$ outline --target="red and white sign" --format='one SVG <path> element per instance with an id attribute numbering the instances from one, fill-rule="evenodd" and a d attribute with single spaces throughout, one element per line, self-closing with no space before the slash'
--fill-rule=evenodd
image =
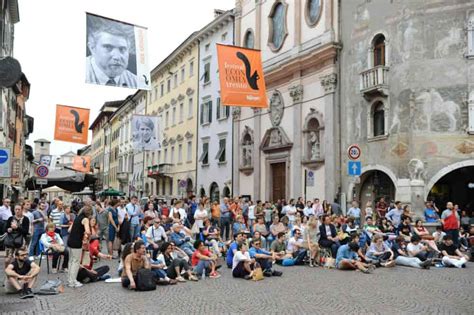
<path id="1" fill-rule="evenodd" d="M 361 154 L 361 150 L 359 146 L 354 144 L 354 145 L 349 146 L 348 151 L 348 155 L 351 160 L 355 160 L 359 159 L 359 158 Z"/>
<path id="2" fill-rule="evenodd" d="M 45 165 L 38 165 L 35 172 L 37 176 L 42 178 L 46 177 L 49 173 L 49 170 L 47 166 Z"/>

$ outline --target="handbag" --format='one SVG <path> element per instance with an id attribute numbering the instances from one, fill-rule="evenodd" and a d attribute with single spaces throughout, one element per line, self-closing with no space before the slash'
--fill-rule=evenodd
<path id="1" fill-rule="evenodd" d="M 324 268 L 331 269 L 335 268 L 335 262 L 336 262 L 334 258 L 332 257 L 328 257 L 325 259 Z"/>
<path id="2" fill-rule="evenodd" d="M 4 240 L 4 246 L 7 248 L 18 248 L 22 247 L 24 240 L 24 238 L 22 234 L 20 233 L 8 233 Z"/>
<path id="3" fill-rule="evenodd" d="M 156 281 L 155 283 L 153 272 L 149 269 L 142 268 L 137 271 L 136 290 L 139 291 L 149 291 L 156 290 Z"/>
<path id="4" fill-rule="evenodd" d="M 255 268 L 253 272 L 252 280 L 255 281 L 263 280 L 264 278 L 263 271 L 259 263 L 256 263 L 255 266 Z"/>

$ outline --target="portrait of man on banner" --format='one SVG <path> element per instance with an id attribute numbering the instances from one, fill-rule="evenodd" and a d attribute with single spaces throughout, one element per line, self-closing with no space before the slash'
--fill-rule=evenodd
<path id="1" fill-rule="evenodd" d="M 77 171 L 86 173 L 90 172 L 91 164 L 91 157 L 89 156 L 75 156 L 73 160 L 72 168 Z"/>
<path id="2" fill-rule="evenodd" d="M 42 165 L 51 166 L 52 159 L 52 155 L 41 155 L 40 157 L 39 164 Z"/>
<path id="3" fill-rule="evenodd" d="M 217 44 L 221 97 L 221 104 L 231 106 L 244 106 L 264 108 L 268 107 L 265 82 L 263 72 L 261 58 L 261 51 L 239 47 Z"/>
<path id="4" fill-rule="evenodd" d="M 155 150 L 160 150 L 161 148 L 160 128 L 159 123 L 159 117 L 155 116 L 134 115 L 132 118 L 132 136 L 133 148 L 135 152 Z"/>
<path id="5" fill-rule="evenodd" d="M 56 118 L 54 135 L 54 139 L 64 141 L 78 143 L 83 144 L 87 144 L 88 140 L 88 131 L 90 110 L 88 109 L 76 107 L 61 105 L 56 105 Z"/>
<path id="6" fill-rule="evenodd" d="M 86 15 L 87 28 L 86 47 L 86 83 L 110 86 L 130 88 L 150 89 L 149 71 L 147 63 L 146 42 L 146 28 L 138 27 L 132 24 L 123 22 L 88 13 Z"/>

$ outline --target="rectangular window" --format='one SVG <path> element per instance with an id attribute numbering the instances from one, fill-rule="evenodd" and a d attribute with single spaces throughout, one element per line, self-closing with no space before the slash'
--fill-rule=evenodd
<path id="1" fill-rule="evenodd" d="M 188 141 L 187 146 L 187 161 L 190 162 L 192 161 L 192 141 Z"/>
<path id="2" fill-rule="evenodd" d="M 170 185 L 170 191 L 169 192 L 171 196 L 173 193 L 173 180 L 172 179 L 169 181 Z"/>
<path id="3" fill-rule="evenodd" d="M 178 85 L 178 73 L 175 73 L 174 76 L 174 87 L 176 88 Z"/>
<path id="4" fill-rule="evenodd" d="M 209 161 L 208 160 L 208 155 L 209 143 L 205 142 L 202 145 L 202 153 L 200 158 L 199 161 L 200 163 L 201 161 L 202 165 L 208 165 Z"/>
<path id="5" fill-rule="evenodd" d="M 166 111 L 165 118 L 165 127 L 168 128 L 169 126 L 169 113 L 170 112 Z"/>
<path id="6" fill-rule="evenodd" d="M 229 117 L 230 110 L 229 106 L 222 106 L 221 103 L 221 99 L 219 96 L 216 101 L 216 114 L 217 120 L 221 119 L 225 119 Z"/>
<path id="7" fill-rule="evenodd" d="M 207 52 L 209 50 L 210 46 L 210 44 L 206 44 L 205 47 L 205 51 Z"/>
<path id="8" fill-rule="evenodd" d="M 210 81 L 210 62 L 207 62 L 204 67 L 203 81 L 205 85 L 207 83 Z"/>
<path id="9" fill-rule="evenodd" d="M 161 162 L 161 151 L 158 151 L 157 158 L 157 164 L 160 164 Z"/>
<path id="10" fill-rule="evenodd" d="M 164 158 L 163 163 L 168 163 L 168 151 L 167 147 L 164 151 Z"/>
<path id="11" fill-rule="evenodd" d="M 212 121 L 212 100 L 210 100 L 203 102 L 201 105 L 200 121 L 201 125 L 211 123 Z"/>
<path id="12" fill-rule="evenodd" d="M 223 42 L 226 40 L 227 36 L 227 32 L 226 32 L 222 34 L 221 39 Z"/>
<path id="13" fill-rule="evenodd" d="M 194 73 L 194 61 L 190 61 L 189 68 L 189 76 L 192 77 Z"/>
<path id="14" fill-rule="evenodd" d="M 179 144 L 178 149 L 178 163 L 182 163 L 182 144 Z"/>
<path id="15" fill-rule="evenodd" d="M 153 151 L 152 153 L 151 157 L 152 155 L 151 165 L 155 165 L 155 154 Z"/>
<path id="16" fill-rule="evenodd" d="M 468 47 L 467 56 L 471 58 L 474 58 L 474 11 L 471 11 L 469 15 L 469 18 L 467 30 L 467 35 Z"/>
<path id="17" fill-rule="evenodd" d="M 193 98 L 189 98 L 188 103 L 188 118 L 192 118 L 193 116 Z"/>
<path id="18" fill-rule="evenodd" d="M 181 82 L 184 82 L 185 78 L 185 67 L 182 67 L 181 70 Z"/>
<path id="19" fill-rule="evenodd" d="M 165 188 L 166 190 L 166 183 L 163 179 L 162 186 L 161 185 L 162 189 L 162 195 L 165 195 L 166 193 Z"/>
<path id="20" fill-rule="evenodd" d="M 173 107 L 172 112 L 172 125 L 174 126 L 176 123 L 176 107 Z"/>
<path id="21" fill-rule="evenodd" d="M 175 148 L 173 145 L 171 148 L 170 159 L 170 163 L 174 164 L 175 152 Z"/>
<path id="22" fill-rule="evenodd" d="M 223 138 L 219 140 L 219 150 L 215 158 L 219 160 L 219 162 L 225 162 L 226 160 L 226 140 L 227 139 Z"/>
<path id="23" fill-rule="evenodd" d="M 167 80 L 167 93 L 169 93 L 171 89 L 171 78 Z"/>
<path id="24" fill-rule="evenodd" d="M 181 103 L 179 105 L 179 123 L 182 123 L 183 122 L 184 112 L 184 105 L 185 104 Z"/>
<path id="25" fill-rule="evenodd" d="M 161 83 L 160 86 L 160 96 L 163 97 L 164 95 L 164 83 Z"/>

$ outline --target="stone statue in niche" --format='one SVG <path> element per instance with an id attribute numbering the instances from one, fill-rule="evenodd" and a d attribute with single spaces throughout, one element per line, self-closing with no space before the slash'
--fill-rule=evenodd
<path id="1" fill-rule="evenodd" d="M 282 143 L 282 138 L 280 130 L 276 129 L 275 129 L 271 131 L 270 138 L 270 145 L 278 145 Z"/>
<path id="2" fill-rule="evenodd" d="M 252 164 L 252 145 L 253 145 L 250 140 L 245 140 L 243 146 L 243 152 L 242 150 L 243 155 L 242 159 L 243 163 L 243 166 L 251 166 Z"/>
<path id="3" fill-rule="evenodd" d="M 278 127 L 280 124 L 282 119 L 284 108 L 283 99 L 282 101 L 281 94 L 277 91 L 275 91 L 272 95 L 272 96 L 270 100 L 270 110 L 269 110 L 271 122 L 273 127 Z"/>
<path id="4" fill-rule="evenodd" d="M 421 160 L 417 159 L 411 159 L 408 164 L 408 169 L 411 181 L 422 182 L 423 182 L 424 168 L 424 164 Z"/>
<path id="5" fill-rule="evenodd" d="M 320 158 L 320 141 L 317 132 L 313 131 L 311 131 L 309 135 L 309 143 L 311 151 L 310 161 L 311 160 L 316 160 L 316 159 Z"/>

